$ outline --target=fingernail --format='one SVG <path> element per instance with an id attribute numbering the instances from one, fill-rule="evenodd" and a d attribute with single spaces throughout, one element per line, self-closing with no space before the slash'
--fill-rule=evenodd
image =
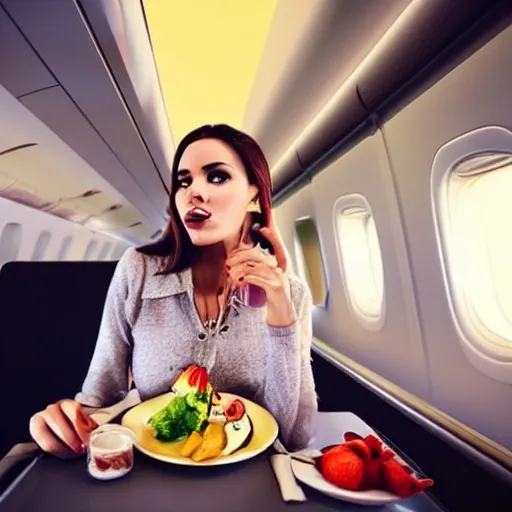
<path id="1" fill-rule="evenodd" d="M 78 455 L 84 453 L 84 446 L 82 443 L 81 445 L 74 447 L 73 448 L 73 452 Z"/>
<path id="2" fill-rule="evenodd" d="M 258 231 L 260 229 L 260 225 L 258 223 L 254 223 L 256 224 L 253 224 L 252 228 L 254 231 Z"/>

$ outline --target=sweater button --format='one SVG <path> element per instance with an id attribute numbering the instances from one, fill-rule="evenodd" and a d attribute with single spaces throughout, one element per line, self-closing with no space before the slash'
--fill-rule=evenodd
<path id="1" fill-rule="evenodd" d="M 206 338 L 206 334 L 201 332 L 202 333 L 199 333 L 197 337 L 200 341 L 204 341 Z"/>

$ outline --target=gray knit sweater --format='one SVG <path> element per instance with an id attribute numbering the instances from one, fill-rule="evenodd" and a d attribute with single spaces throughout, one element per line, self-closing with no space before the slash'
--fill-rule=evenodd
<path id="1" fill-rule="evenodd" d="M 194 306 L 191 270 L 165 275 L 155 275 L 161 263 L 160 257 L 143 255 L 130 247 L 118 263 L 107 295 L 96 348 L 81 392 L 76 395 L 76 400 L 85 405 L 96 407 L 107 406 L 123 398 L 128 390 L 128 370 L 131 365 L 135 386 L 143 400 L 168 392 L 180 370 L 192 364 L 208 364 L 213 388 L 219 391 L 237 394 L 259 403 L 272 413 L 279 425 L 282 441 L 291 448 L 305 447 L 312 435 L 313 419 L 317 411 L 317 400 L 311 366 L 312 308 L 311 296 L 308 289 L 298 277 L 289 274 L 291 297 L 299 320 L 291 327 L 271 327 L 266 322 L 266 308 L 253 308 L 232 304 L 223 327 L 215 336 L 207 335 Z"/>

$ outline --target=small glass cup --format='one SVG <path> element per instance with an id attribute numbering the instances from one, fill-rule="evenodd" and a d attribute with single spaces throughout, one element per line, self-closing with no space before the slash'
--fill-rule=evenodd
<path id="1" fill-rule="evenodd" d="M 101 480 L 109 480 L 124 477 L 133 467 L 133 445 L 135 442 L 135 437 L 132 431 L 122 426 L 111 424 L 107 424 L 98 428 L 92 432 L 89 439 L 87 455 L 87 468 L 90 475 L 94 478 Z"/>

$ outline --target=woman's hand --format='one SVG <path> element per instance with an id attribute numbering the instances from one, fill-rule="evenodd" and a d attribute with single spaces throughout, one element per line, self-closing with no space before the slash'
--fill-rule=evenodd
<path id="1" fill-rule="evenodd" d="M 80 404 L 72 400 L 63 400 L 49 406 L 44 410 L 35 414 L 30 420 L 29 429 L 32 437 L 42 450 L 63 458 L 68 458 L 83 454 L 86 450 L 89 434 L 98 426 L 94 420 L 85 415 Z"/>
<path id="2" fill-rule="evenodd" d="M 260 227 L 259 232 L 273 245 L 275 256 L 266 253 L 259 247 L 244 243 L 230 255 L 226 262 L 227 269 L 235 287 L 241 287 L 250 284 L 260 287 L 265 291 L 267 302 L 267 323 L 272 326 L 290 326 L 296 322 L 296 314 L 290 296 L 289 282 L 286 273 L 288 264 L 284 247 L 272 223 L 269 227 Z"/>

